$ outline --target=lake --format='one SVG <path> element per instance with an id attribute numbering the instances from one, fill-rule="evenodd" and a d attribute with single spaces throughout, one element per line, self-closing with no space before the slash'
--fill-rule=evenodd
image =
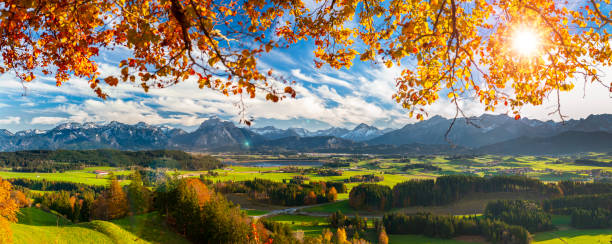
<path id="1" fill-rule="evenodd" d="M 247 162 L 243 162 L 225 161 L 227 162 L 223 162 L 223 164 L 233 166 L 237 166 L 260 167 L 273 167 L 294 166 L 319 166 L 323 165 L 323 162 L 319 161 L 265 161 Z"/>

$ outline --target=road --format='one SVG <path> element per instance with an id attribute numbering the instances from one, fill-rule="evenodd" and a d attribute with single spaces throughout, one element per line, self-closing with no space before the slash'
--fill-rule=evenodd
<path id="1" fill-rule="evenodd" d="M 263 215 L 255 216 L 251 216 L 252 218 L 256 219 L 268 217 L 276 215 L 285 214 L 295 214 L 298 210 L 306 208 L 314 207 L 328 204 L 330 203 L 320 203 L 322 204 L 309 205 L 294 207 L 284 209 L 276 210 L 271 211 Z M 302 212 L 299 213 L 302 214 Z M 324 215 L 327 216 L 329 215 Z"/>
<path id="2" fill-rule="evenodd" d="M 250 216 L 255 219 L 256 219 L 268 217 L 276 215 L 286 214 L 291 215 L 303 215 L 319 217 L 327 217 L 332 213 L 310 212 L 305 212 L 299 211 L 299 210 L 307 208 L 321 206 L 326 205 L 331 203 L 322 203 L 320 204 L 310 205 L 294 207 L 284 209 L 274 210 L 262 215 L 256 216 Z M 382 215 L 358 214 L 361 216 L 359 217 L 374 218 L 382 218 Z M 351 214 L 347 214 L 348 217 Z"/>

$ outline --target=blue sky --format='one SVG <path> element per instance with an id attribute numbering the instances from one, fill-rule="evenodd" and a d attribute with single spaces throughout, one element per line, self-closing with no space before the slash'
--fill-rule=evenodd
<path id="1" fill-rule="evenodd" d="M 151 90 L 147 93 L 133 84 L 124 83 L 116 87 L 104 87 L 110 98 L 103 100 L 95 96 L 85 80 L 74 79 L 57 88 L 52 77 L 39 76 L 36 80 L 26 84 L 19 83 L 10 72 L 0 76 L 0 127 L 14 132 L 26 129 L 49 129 L 66 122 L 89 122 L 106 123 L 112 121 L 134 124 L 141 121 L 151 124 L 193 129 L 209 117 L 216 116 L 238 123 L 238 110 L 235 105 L 238 97 L 227 97 L 209 89 L 198 89 L 195 81 L 188 81 L 169 88 Z M 281 75 L 296 82 L 297 98 L 284 100 L 278 103 L 266 102 L 261 92 L 255 99 L 246 99 L 247 114 L 255 119 L 254 127 L 273 125 L 279 128 L 300 127 L 312 130 L 328 128 L 332 126 L 351 128 L 362 122 L 382 128 L 398 128 L 417 120 L 408 117 L 408 113 L 390 98 L 395 90 L 395 79 L 402 69 L 395 67 L 389 69 L 380 64 L 356 62 L 353 68 L 337 70 L 327 67 L 316 69 L 313 63 L 313 45 L 309 42 L 302 42 L 288 49 L 276 49 L 262 57 L 259 66 L 265 70 L 272 68 Z M 596 84 L 588 84 L 585 88 L 583 82 L 577 80 L 575 89 L 571 92 L 562 94 L 561 101 L 563 114 L 575 119 L 597 114 L 612 112 L 612 99 L 607 89 Z M 118 62 L 127 54 L 126 50 L 119 49 L 112 51 L 103 51 L 98 59 L 102 76 L 119 73 Z M 558 115 L 549 115 L 555 108 L 556 97 L 552 97 L 540 107 L 526 107 L 521 110 L 521 116 L 543 120 L 559 120 Z M 437 115 L 452 117 L 455 112 L 454 107 L 446 99 L 442 99 L 427 109 L 430 117 Z M 467 116 L 478 116 L 484 112 L 483 106 L 471 98 L 466 98 L 461 102 Z M 603 69 L 604 80 L 610 80 L 612 69 Z M 507 113 L 507 109 L 501 108 L 496 113 Z"/>

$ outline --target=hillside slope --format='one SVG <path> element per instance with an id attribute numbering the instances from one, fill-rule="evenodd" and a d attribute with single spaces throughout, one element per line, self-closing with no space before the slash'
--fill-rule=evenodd
<path id="1" fill-rule="evenodd" d="M 29 244 L 44 243 L 118 243 L 122 244 L 139 243 L 190 243 L 181 236 L 167 229 L 154 213 L 145 214 L 112 221 L 112 222 L 98 220 L 84 223 L 73 224 L 69 221 L 51 213 L 46 212 L 36 208 L 25 208 L 20 210 L 19 216 L 19 222 L 11 225 L 14 243 L 25 243 Z"/>
<path id="2" fill-rule="evenodd" d="M 580 152 L 609 152 L 612 148 L 612 133 L 598 131 L 596 132 L 568 131 L 554 136 L 541 138 L 535 137 L 522 137 L 495 144 L 485 146 L 476 150 L 480 153 L 499 154 L 516 154 L 533 155 L 556 154 L 568 154 Z"/>

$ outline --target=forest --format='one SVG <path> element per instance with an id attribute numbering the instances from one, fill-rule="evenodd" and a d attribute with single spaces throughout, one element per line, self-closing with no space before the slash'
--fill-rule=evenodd
<path id="1" fill-rule="evenodd" d="M 319 203 L 334 202 L 337 198 L 337 193 L 346 193 L 346 187 L 344 183 L 340 182 L 324 182 L 312 181 L 308 183 L 299 183 L 292 179 L 288 182 L 277 182 L 269 180 L 256 178 L 252 180 L 237 182 L 216 182 L 215 189 L 220 192 L 229 193 L 248 193 L 250 197 L 256 200 L 284 206 L 295 206 L 310 205 Z"/>
<path id="2" fill-rule="evenodd" d="M 82 169 L 86 166 L 110 166 L 117 167 L 136 166 L 156 168 L 167 168 L 187 170 L 206 170 L 220 168 L 222 165 L 218 159 L 207 155 L 193 155 L 182 151 L 170 150 L 128 151 L 122 151 L 110 149 L 99 149 L 97 150 L 41 150 L 6 152 L 0 152 L 0 167 L 10 168 L 14 171 L 19 172 L 62 172 L 66 170 Z"/>
<path id="3" fill-rule="evenodd" d="M 534 192 L 549 196 L 565 196 L 583 194 L 612 193 L 612 183 L 585 183 L 570 181 L 562 181 L 558 183 L 545 183 L 537 179 L 521 176 L 502 176 L 484 177 L 464 175 L 449 175 L 439 177 L 435 180 L 411 180 L 396 184 L 392 189 L 387 186 L 364 184 L 352 188 L 349 199 L 352 207 L 359 209 L 370 209 L 387 210 L 393 207 L 423 206 L 444 205 L 457 201 L 471 193 L 482 192 L 486 193 L 495 192 Z"/>
<path id="4" fill-rule="evenodd" d="M 470 217 L 465 218 L 450 216 L 439 216 L 426 213 L 411 215 L 407 215 L 399 213 L 393 213 L 391 214 L 386 214 L 383 218 L 384 225 L 388 233 L 393 234 L 420 234 L 431 237 L 450 238 L 461 235 L 481 235 L 486 237 L 490 241 L 494 243 L 512 243 L 521 244 L 530 242 L 530 233 L 524 228 L 517 225 L 510 225 L 501 221 L 493 220 L 487 218 L 481 219 Z"/>

